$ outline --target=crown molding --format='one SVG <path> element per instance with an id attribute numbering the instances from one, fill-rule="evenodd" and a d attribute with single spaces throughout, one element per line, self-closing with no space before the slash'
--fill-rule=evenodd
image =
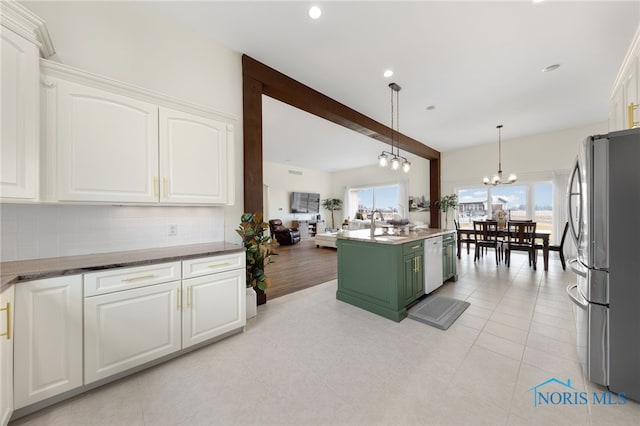
<path id="1" fill-rule="evenodd" d="M 161 93 L 128 83 L 106 77 L 83 70 L 64 64 L 40 58 L 41 76 L 41 84 L 46 87 L 55 86 L 55 82 L 51 78 L 60 78 L 73 81 L 122 95 L 170 108 L 177 109 L 182 111 L 223 121 L 230 125 L 239 120 L 238 115 L 215 110 L 208 107 L 192 103 Z"/>
<path id="2" fill-rule="evenodd" d="M 640 55 L 640 25 L 639 25 L 620 68 L 610 91 L 610 99 L 615 96 L 615 92 L 618 88 L 623 82 L 627 75 L 627 73 L 631 66 L 633 66 L 633 62 L 636 56 Z"/>
<path id="3" fill-rule="evenodd" d="M 42 19 L 14 0 L 2 0 L 0 3 L 0 21 L 2 25 L 37 45 L 43 58 L 48 58 L 55 54 L 55 49 L 45 23 Z"/>

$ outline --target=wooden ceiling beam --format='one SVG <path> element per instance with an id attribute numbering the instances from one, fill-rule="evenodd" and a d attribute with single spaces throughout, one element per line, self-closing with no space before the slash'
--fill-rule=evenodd
<path id="1" fill-rule="evenodd" d="M 391 128 L 386 126 L 271 68 L 244 54 L 242 58 L 243 78 L 243 96 L 244 168 L 244 211 L 249 212 L 263 211 L 262 140 L 262 98 L 263 94 L 377 140 L 391 145 Z M 405 135 L 399 133 L 399 148 L 429 160 L 430 166 L 430 198 L 432 202 L 440 199 L 440 152 Z M 440 228 L 440 213 L 438 208 L 430 208 L 430 227 Z M 262 293 L 259 297 L 259 303 L 264 303 L 266 299 Z"/>
<path id="2" fill-rule="evenodd" d="M 391 145 L 391 128 L 386 126 L 331 98 L 265 65 L 246 55 L 243 55 L 243 71 L 245 75 L 262 82 L 263 88 L 263 94 L 300 109 L 387 144 Z M 410 137 L 396 132 L 398 136 L 397 142 L 401 150 L 409 152 L 429 160 L 440 160 L 440 152 Z"/>

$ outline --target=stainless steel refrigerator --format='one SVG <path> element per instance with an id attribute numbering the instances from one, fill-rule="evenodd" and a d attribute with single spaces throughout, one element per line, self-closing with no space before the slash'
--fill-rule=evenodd
<path id="1" fill-rule="evenodd" d="M 567 293 L 575 305 L 578 356 L 585 378 L 618 393 L 623 392 L 631 399 L 640 400 L 640 128 L 589 137 L 582 142 L 569 183 L 569 224 L 570 234 L 577 248 L 577 258 L 569 261 L 570 269 L 576 273 L 577 282 L 567 287 Z"/>

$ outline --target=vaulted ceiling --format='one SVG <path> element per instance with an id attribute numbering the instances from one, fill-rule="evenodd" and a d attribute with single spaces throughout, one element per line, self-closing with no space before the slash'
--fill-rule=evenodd
<path id="1" fill-rule="evenodd" d="M 496 124 L 504 124 L 503 140 L 606 121 L 610 88 L 640 21 L 640 1 L 553 1 L 510 0 L 493 2 L 477 1 L 390 1 L 318 2 L 323 12 L 319 20 L 310 19 L 306 11 L 312 3 L 307 1 L 275 2 L 271 1 L 243 2 L 204 1 L 198 2 L 141 2 L 142 6 L 153 10 L 207 38 L 252 57 L 281 72 L 386 125 L 390 125 L 390 81 L 400 84 L 400 131 L 440 151 L 444 151 L 497 141 Z M 290 165 L 331 170 L 355 166 L 340 159 L 361 157 L 365 149 L 374 155 L 384 146 L 380 143 L 294 109 L 271 99 L 265 99 L 264 124 L 265 159 L 280 161 L 286 157 Z M 552 63 L 561 65 L 555 72 L 541 72 Z M 382 73 L 389 68 L 395 72 L 392 78 L 385 78 Z"/>

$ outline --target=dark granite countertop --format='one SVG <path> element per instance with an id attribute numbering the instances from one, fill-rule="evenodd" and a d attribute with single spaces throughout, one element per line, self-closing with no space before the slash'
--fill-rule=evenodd
<path id="1" fill-rule="evenodd" d="M 244 251 L 243 246 L 227 242 L 214 242 L 208 243 L 148 249 L 103 253 L 84 255 L 5 262 L 0 263 L 0 290 L 9 285 L 25 281 L 69 275 L 81 274 L 86 272 L 121 267 L 136 266 L 202 257 Z"/>

